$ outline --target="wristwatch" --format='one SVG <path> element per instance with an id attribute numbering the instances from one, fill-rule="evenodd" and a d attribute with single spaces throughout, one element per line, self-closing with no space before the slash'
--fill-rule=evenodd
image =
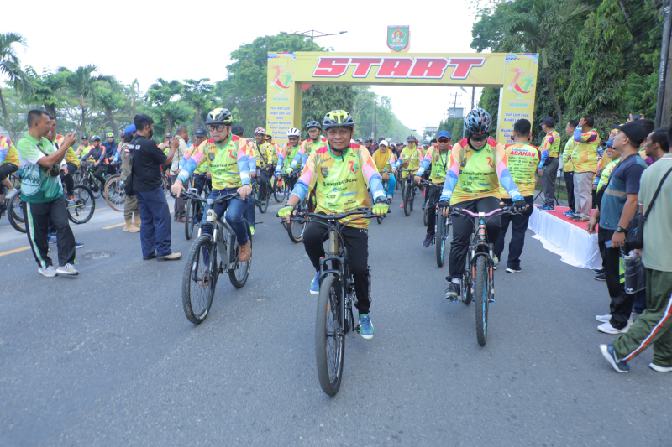
<path id="1" fill-rule="evenodd" d="M 622 227 L 622 226 L 619 225 L 615 231 L 621 233 L 626 233 L 627 231 L 627 229 Z"/>

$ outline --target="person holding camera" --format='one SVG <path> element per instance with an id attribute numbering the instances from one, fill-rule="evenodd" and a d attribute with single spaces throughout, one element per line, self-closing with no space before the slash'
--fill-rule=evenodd
<path id="1" fill-rule="evenodd" d="M 31 110 L 28 114 L 28 130 L 18 142 L 17 147 L 19 155 L 19 175 L 21 179 L 21 198 L 25 203 L 26 226 L 29 243 L 39 267 L 38 272 L 49 279 L 58 275 L 73 276 L 79 274 L 74 266 L 76 247 L 75 239 L 68 222 L 68 216 L 60 174 L 60 166 L 64 161 L 66 151 L 77 141 L 73 133 L 66 135 L 58 150 L 46 137 L 51 129 L 51 118 L 44 110 Z M 51 224 L 56 230 L 57 236 L 59 268 L 54 268 L 49 255 L 48 232 Z"/>

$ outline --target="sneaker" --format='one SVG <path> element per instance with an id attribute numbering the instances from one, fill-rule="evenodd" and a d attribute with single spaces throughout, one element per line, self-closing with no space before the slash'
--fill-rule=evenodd
<path id="1" fill-rule="evenodd" d="M 522 268 L 520 267 L 515 268 L 507 267 L 506 272 L 509 273 L 518 273 L 522 272 Z"/>
<path id="2" fill-rule="evenodd" d="M 136 233 L 140 231 L 140 228 L 134 224 L 130 224 L 126 229 L 123 230 L 131 233 Z"/>
<path id="3" fill-rule="evenodd" d="M 309 292 L 310 290 L 310 294 L 315 295 L 319 294 L 319 285 L 320 287 L 319 280 L 319 272 L 316 272 L 311 282 Z"/>
<path id="4" fill-rule="evenodd" d="M 158 261 L 172 261 L 181 259 L 181 253 L 179 252 L 170 252 L 172 253 L 162 256 L 158 256 L 156 257 Z"/>
<path id="5" fill-rule="evenodd" d="M 84 245 L 84 243 L 79 241 L 76 241 L 75 244 L 76 248 L 82 248 Z"/>
<path id="6" fill-rule="evenodd" d="M 541 209 L 545 211 L 550 211 L 554 210 L 554 205 L 548 204 L 546 204 L 542 206 Z"/>
<path id="7" fill-rule="evenodd" d="M 565 212 L 564 211 L 564 216 L 572 218 L 573 216 L 574 218 L 575 213 L 573 211 L 569 210 Z"/>
<path id="8" fill-rule="evenodd" d="M 371 321 L 369 313 L 365 314 L 359 314 L 359 333 L 364 339 L 369 340 L 373 338 L 374 334 L 374 327 Z"/>
<path id="9" fill-rule="evenodd" d="M 606 273 L 602 273 L 597 273 L 594 278 L 595 280 L 600 281 L 606 281 Z"/>
<path id="10" fill-rule="evenodd" d="M 73 265 L 67 262 L 64 266 L 60 266 L 55 270 L 56 274 L 60 275 L 71 276 L 75 276 L 79 274 L 79 273 Z"/>
<path id="11" fill-rule="evenodd" d="M 605 270 L 602 268 L 598 269 L 593 269 L 594 273 L 596 274 L 605 273 Z"/>
<path id="12" fill-rule="evenodd" d="M 52 266 L 50 266 L 46 268 L 40 268 L 38 269 L 38 273 L 47 278 L 54 278 L 56 275 L 56 269 Z"/>
<path id="13" fill-rule="evenodd" d="M 596 315 L 595 317 L 596 321 L 603 322 L 601 323 L 606 323 L 610 322 L 611 318 L 611 314 L 604 314 L 600 315 Z"/>
<path id="14" fill-rule="evenodd" d="M 624 361 L 619 361 L 613 347 L 610 343 L 609 345 L 600 345 L 600 349 L 603 356 L 609 363 L 615 371 L 621 373 L 630 371 L 630 366 Z"/>
<path id="15" fill-rule="evenodd" d="M 445 294 L 445 298 L 451 301 L 456 301 L 459 299 L 460 295 L 460 284 L 450 281 L 446 289 Z"/>
<path id="16" fill-rule="evenodd" d="M 661 366 L 657 365 L 652 362 L 648 364 L 648 367 L 653 370 L 657 372 L 663 373 L 667 373 L 672 372 L 672 366 Z"/>
<path id="17" fill-rule="evenodd" d="M 427 233 L 425 238 L 423 242 L 423 247 L 427 248 L 428 247 L 430 246 L 434 238 L 434 234 Z"/>
<path id="18" fill-rule="evenodd" d="M 622 329 L 618 329 L 613 327 L 610 322 L 605 322 L 597 327 L 597 330 L 603 333 L 610 335 L 616 335 L 624 333 L 626 333 L 628 328 L 627 324 L 626 327 Z"/>

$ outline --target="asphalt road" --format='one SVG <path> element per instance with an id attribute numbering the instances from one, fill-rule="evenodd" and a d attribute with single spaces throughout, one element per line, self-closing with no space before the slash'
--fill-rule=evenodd
<path id="1" fill-rule="evenodd" d="M 138 236 L 120 231 L 121 215 L 101 206 L 91 222 L 74 228 L 77 239 L 86 243 L 78 252 L 79 278 L 41 278 L 30 251 L 6 253 L 27 245 L 25 235 L 14 232 L 4 219 L 0 224 L 0 269 L 2 276 L 0 323 L 0 446 L 170 446 L 174 445 L 411 446 L 662 446 L 671 444 L 670 377 L 649 371 L 650 351 L 633 362 L 631 374 L 616 374 L 601 357 L 598 346 L 611 338 L 596 331 L 595 314 L 609 311 L 605 284 L 594 281 L 592 272 L 564 265 L 528 234 L 520 275 L 496 271 L 497 302 L 491 308 L 488 344 L 482 349 L 476 343 L 473 308 L 442 299 L 446 270 L 434 265 L 433 250 L 421 248 L 424 232 L 419 211 L 404 218 L 395 200 L 393 214 L 381 225 L 371 224 L 370 253 L 375 338 L 368 342 L 353 334 L 347 339 L 344 378 L 339 395 L 330 399 L 320 389 L 316 374 L 313 340 L 316 300 L 306 292 L 312 275 L 303 247 L 292 243 L 274 216 L 276 205 L 260 216 L 250 278 L 244 289 L 237 290 L 221 276 L 209 318 L 197 328 L 184 318 L 179 293 L 184 262 L 164 263 L 142 260 Z M 184 239 L 182 226 L 173 225 L 173 248 L 186 253 L 190 244 Z"/>

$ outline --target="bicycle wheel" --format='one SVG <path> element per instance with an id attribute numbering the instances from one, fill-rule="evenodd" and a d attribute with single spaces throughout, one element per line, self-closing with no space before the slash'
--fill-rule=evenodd
<path id="1" fill-rule="evenodd" d="M 94 198 L 96 199 L 100 198 L 102 193 L 100 185 L 98 180 L 94 178 L 89 177 L 81 184 L 84 186 L 89 188 L 89 189 L 92 193 Z"/>
<path id="2" fill-rule="evenodd" d="M 307 224 L 304 220 L 303 222 L 299 221 L 292 220 L 289 224 L 283 223 L 287 231 L 291 241 L 295 243 L 302 242 L 303 238 L 303 233 Z M 304 208 L 300 206 L 297 208 L 299 211 Z"/>
<path id="3" fill-rule="evenodd" d="M 261 195 L 261 197 L 259 205 L 259 209 L 262 214 L 266 212 L 268 208 L 270 201 L 270 194 L 269 187 L 267 183 L 263 183 L 260 187 Z"/>
<path id="4" fill-rule="evenodd" d="M 487 264 L 485 256 L 478 256 L 476 262 L 474 284 L 476 334 L 479 346 L 485 346 L 487 338 L 487 330 L 488 308 L 490 293 L 490 288 L 488 274 Z"/>
<path id="5" fill-rule="evenodd" d="M 122 211 L 123 209 L 125 197 L 124 184 L 119 174 L 116 174 L 107 178 L 103 192 L 103 198 L 110 207 L 116 211 Z"/>
<path id="6" fill-rule="evenodd" d="M 217 258 L 217 244 L 213 242 L 210 235 L 202 235 L 192 244 L 182 279 L 182 303 L 186 318 L 195 325 L 202 323 L 206 318 L 212 303 L 218 275 Z"/>
<path id="7" fill-rule="evenodd" d="M 24 206 L 24 202 L 20 199 L 19 194 L 16 194 L 10 201 L 7 212 L 9 222 L 14 229 L 25 234 L 26 230 L 26 217 L 24 213 L 25 209 Z"/>
<path id="8" fill-rule="evenodd" d="M 445 252 L 446 230 L 447 232 L 446 223 L 446 217 L 443 216 L 442 212 L 437 211 L 436 219 L 435 242 L 435 250 L 437 266 L 440 268 L 444 266 L 445 258 Z"/>
<path id="9" fill-rule="evenodd" d="M 232 257 L 229 261 L 234 267 L 227 270 L 230 281 L 235 288 L 243 288 L 249 276 L 249 272 L 251 260 L 244 262 L 239 261 L 239 245 L 234 235 L 230 235 L 229 242 L 230 246 L 235 247 L 232 251 Z M 248 239 L 251 245 L 252 240 L 250 237 L 248 229 Z"/>
<path id="10" fill-rule="evenodd" d="M 401 179 L 399 183 L 401 183 L 401 189 L 402 199 L 402 203 L 405 202 L 407 191 L 407 183 L 405 179 Z"/>
<path id="11" fill-rule="evenodd" d="M 407 189 L 406 196 L 403 203 L 403 208 L 405 216 L 409 216 L 410 215 L 412 211 L 412 207 L 413 195 L 411 187 L 407 186 L 406 189 Z"/>
<path id="12" fill-rule="evenodd" d="M 187 199 L 185 202 L 185 239 L 190 241 L 193 236 L 193 231 L 194 225 L 193 227 L 194 215 L 194 208 L 192 199 Z"/>
<path id="13" fill-rule="evenodd" d="M 426 204 L 423 208 L 423 224 L 425 227 L 428 226 L 428 207 Z"/>
<path id="14" fill-rule="evenodd" d="M 315 349 L 319 383 L 323 391 L 329 396 L 333 396 L 338 392 L 341 383 L 344 363 L 344 345 L 345 335 L 343 325 L 344 317 L 342 313 L 343 308 L 342 303 L 342 285 L 335 275 L 331 274 L 322 279 L 318 299 L 315 338 Z"/>
<path id="15" fill-rule="evenodd" d="M 67 200 L 67 206 L 68 216 L 71 221 L 76 224 L 82 224 L 88 222 L 92 217 L 95 210 L 95 200 L 93 194 L 90 189 L 82 185 L 76 185 L 73 189 L 74 200 Z"/>

